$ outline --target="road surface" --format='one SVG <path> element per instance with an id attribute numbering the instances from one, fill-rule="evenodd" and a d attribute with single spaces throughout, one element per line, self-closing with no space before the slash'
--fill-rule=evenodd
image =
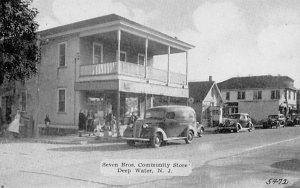
<path id="1" fill-rule="evenodd" d="M 279 129 L 258 129 L 252 132 L 248 132 L 221 134 L 206 134 L 201 138 L 194 138 L 193 144 L 186 144 L 182 141 L 173 142 L 159 148 L 151 148 L 144 144 L 139 144 L 133 148 L 123 143 L 104 143 L 80 145 L 68 145 L 33 143 L 13 143 L 0 145 L 0 184 L 4 187 L 98 187 L 220 187 L 224 188 L 239 187 L 300 187 L 300 127 L 287 127 Z M 181 177 L 177 176 L 104 176 L 99 169 L 102 161 L 108 159 L 116 159 L 147 160 L 152 159 L 159 160 L 163 159 L 170 160 L 189 160 L 192 165 L 192 173 L 188 176 Z"/>

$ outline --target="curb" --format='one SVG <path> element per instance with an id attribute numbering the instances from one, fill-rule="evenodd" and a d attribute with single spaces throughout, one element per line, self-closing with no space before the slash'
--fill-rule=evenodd
<path id="1" fill-rule="evenodd" d="M 57 144 L 74 145 L 82 145 L 89 144 L 112 143 L 120 143 L 124 142 L 125 144 L 125 141 L 119 138 L 111 137 L 93 137 L 95 138 L 90 138 L 78 140 L 55 140 L 39 139 L 35 139 L 34 142 L 38 143 L 53 144 Z"/>

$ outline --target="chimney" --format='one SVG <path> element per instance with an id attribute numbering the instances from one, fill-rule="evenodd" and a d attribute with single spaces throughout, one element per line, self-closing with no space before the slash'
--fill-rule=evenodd
<path id="1" fill-rule="evenodd" d="M 209 76 L 209 82 L 212 82 L 212 76 Z"/>

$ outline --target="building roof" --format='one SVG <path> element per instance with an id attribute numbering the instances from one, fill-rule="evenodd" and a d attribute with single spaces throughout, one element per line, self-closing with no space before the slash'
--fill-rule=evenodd
<path id="1" fill-rule="evenodd" d="M 214 81 L 202 81 L 200 82 L 190 82 L 188 83 L 189 89 L 189 96 L 194 98 L 195 101 L 203 101 L 212 87 L 215 83 Z"/>
<path id="2" fill-rule="evenodd" d="M 177 38 L 167 35 L 151 28 L 140 24 L 120 16 L 115 14 L 110 14 L 108 15 L 102 16 L 77 22 L 76 22 L 69 24 L 48 29 L 37 32 L 43 37 L 48 35 L 52 35 L 72 30 L 98 25 L 113 22 L 119 21 L 120 22 L 125 22 L 130 24 L 142 30 L 154 33 L 164 37 L 170 40 L 178 42 L 187 46 L 190 48 L 196 47 L 192 45 L 177 39 Z"/>
<path id="3" fill-rule="evenodd" d="M 274 88 L 278 88 L 278 89 L 282 88 L 286 88 L 295 89 L 294 85 L 293 84 L 294 80 L 287 76 L 278 76 L 264 75 L 262 76 L 258 76 L 238 77 L 234 77 L 219 83 L 218 82 L 218 86 L 220 90 L 229 89 L 255 89 Z"/>

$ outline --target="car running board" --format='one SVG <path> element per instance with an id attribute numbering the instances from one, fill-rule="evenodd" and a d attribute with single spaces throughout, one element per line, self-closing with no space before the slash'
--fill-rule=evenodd
<path id="1" fill-rule="evenodd" d="M 166 141 L 173 140 L 180 140 L 188 138 L 186 137 L 173 137 L 165 139 Z"/>

